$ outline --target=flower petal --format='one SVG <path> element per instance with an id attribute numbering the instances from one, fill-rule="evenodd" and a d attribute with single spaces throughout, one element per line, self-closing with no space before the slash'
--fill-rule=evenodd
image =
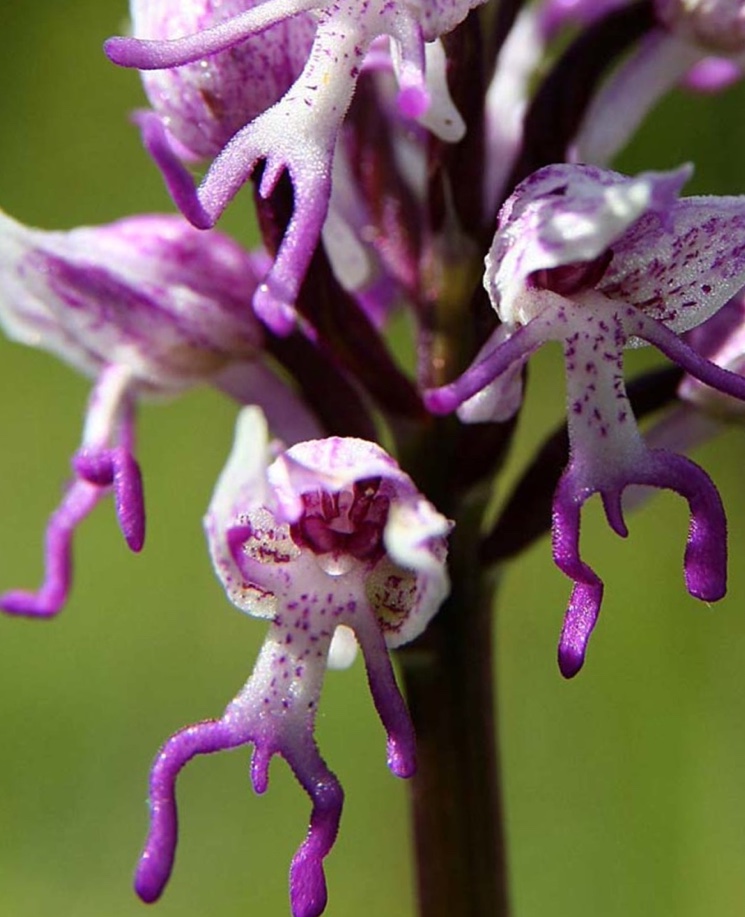
<path id="1" fill-rule="evenodd" d="M 556 165 L 543 168 L 524 181 L 506 203 L 500 213 L 499 226 L 486 261 L 484 284 L 503 322 L 524 324 L 531 316 L 521 314 L 517 301 L 532 274 L 538 271 L 569 265 L 591 262 L 615 244 L 644 214 L 659 213 L 664 220 L 677 198 L 678 192 L 691 173 L 690 166 L 666 173 L 647 172 L 630 179 L 612 171 L 588 166 Z"/>

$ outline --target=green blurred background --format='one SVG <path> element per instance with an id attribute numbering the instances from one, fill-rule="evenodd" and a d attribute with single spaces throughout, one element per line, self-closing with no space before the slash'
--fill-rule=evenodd
<path id="1" fill-rule="evenodd" d="M 745 909 L 745 577 L 741 561 L 745 547 L 745 435 L 734 428 L 696 455 L 717 481 L 730 513 L 730 596 L 713 609 L 694 602 L 684 591 L 680 560 L 688 522 L 681 502 L 665 494 L 635 514 L 628 544 L 610 534 L 594 506 L 587 514 L 584 545 L 608 586 L 603 612 L 583 674 L 568 684 L 557 673 L 554 650 L 570 585 L 553 567 L 546 538 L 512 567 L 504 583 L 498 621 L 499 707 L 515 917 L 661 915 L 739 917 Z M 146 830 L 146 771 L 161 741 L 183 724 L 220 713 L 249 673 L 265 627 L 230 607 L 212 575 L 199 522 L 231 440 L 234 408 L 210 392 L 198 392 L 170 405 L 144 406 L 140 413 L 140 457 L 145 470 L 149 515 L 148 547 L 139 558 L 125 552 L 108 502 L 85 524 L 76 543 L 77 577 L 70 605 L 55 623 L 0 619 L 0 916 L 133 917 L 145 911 L 130 889 L 131 873 Z M 157 173 L 144 154 L 126 113 L 142 103 L 137 76 L 109 65 L 100 52 L 101 40 L 124 27 L 124 0 L 38 0 L 33 5 L 3 3 L 0 16 L 5 51 L 0 58 L 0 204 L 31 225 L 60 229 L 170 206 Z M 180 778 L 182 836 L 173 880 L 155 912 L 161 917 L 287 915 L 286 868 L 307 824 L 308 803 L 281 761 L 274 763 L 267 797 L 254 797 L 247 780 L 248 750 L 195 761 Z M 348 791 L 340 838 L 328 861 L 329 916 L 412 917 L 414 909 L 405 787 L 386 771 L 383 738 L 358 663 L 351 672 L 328 675 L 318 727 L 322 751 Z M 0 588 L 38 584 L 44 520 L 57 501 L 79 433 L 88 383 L 47 356 L 0 341 L 2 464 L 0 471 Z M 712 100 L 678 96 L 666 103 L 620 162 L 628 171 L 697 162 L 693 192 L 745 193 L 745 90 L 738 89 Z M 551 353 L 537 362 L 511 468 L 513 474 L 562 411 L 559 361 Z M 246 239 L 249 208 L 239 200 L 225 225 Z M 631 362 L 639 366 L 654 356 L 634 353 Z"/>

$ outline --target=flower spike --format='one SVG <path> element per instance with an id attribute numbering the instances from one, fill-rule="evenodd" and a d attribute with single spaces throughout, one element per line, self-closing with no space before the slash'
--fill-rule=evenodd
<path id="1" fill-rule="evenodd" d="M 396 776 L 411 777 L 415 767 L 414 730 L 393 673 L 387 649 L 412 639 L 421 632 L 446 595 L 448 586 L 444 563 L 449 523 L 417 492 L 412 482 L 378 446 L 361 440 L 336 438 L 299 443 L 287 450 L 269 441 L 266 422 L 259 409 L 245 408 L 240 415 L 234 447 L 218 483 L 204 523 L 214 565 L 231 601 L 242 611 L 272 621 L 251 677 L 220 718 L 184 728 L 165 743 L 154 764 L 150 784 L 150 833 L 137 871 L 136 890 L 146 902 L 159 897 L 172 869 L 177 837 L 175 782 L 178 772 L 194 756 L 252 743 L 251 782 L 257 794 L 267 790 L 269 762 L 276 753 L 284 757 L 313 803 L 309 831 L 291 863 L 290 898 L 294 917 L 317 917 L 325 908 L 327 893 L 322 864 L 336 838 L 343 800 L 342 788 L 319 754 L 313 732 L 318 702 L 335 632 L 340 628 L 345 642 L 352 631 L 364 656 L 372 698 L 387 733 L 387 765 Z"/>
<path id="2" fill-rule="evenodd" d="M 623 349 L 648 341 L 699 381 L 745 401 L 745 379 L 701 357 L 681 336 L 718 311 L 745 282 L 745 198 L 677 198 L 688 168 L 669 173 L 647 173 L 631 179 L 596 167 L 563 165 L 544 168 L 525 180 L 503 207 L 493 246 L 487 258 L 484 283 L 502 322 L 474 364 L 458 379 L 425 395 L 426 403 L 435 414 L 456 410 L 465 422 L 486 420 L 485 412 L 502 419 L 520 406 L 513 373 L 544 341 L 557 341 L 563 345 L 567 382 L 567 409 L 570 457 L 553 499 L 553 548 L 556 565 L 574 581 L 559 648 L 560 669 L 569 678 L 583 665 L 588 638 L 596 622 L 603 594 L 603 582 L 581 558 L 579 550 L 580 512 L 586 499 L 599 493 L 611 528 L 623 538 L 627 533 L 622 507 L 622 493 L 631 483 L 670 489 L 687 499 L 691 518 L 684 563 L 688 593 L 704 601 L 717 601 L 726 589 L 726 524 L 720 497 L 707 475 L 688 459 L 664 450 L 650 448 L 641 437 L 627 396 L 623 373 Z"/>

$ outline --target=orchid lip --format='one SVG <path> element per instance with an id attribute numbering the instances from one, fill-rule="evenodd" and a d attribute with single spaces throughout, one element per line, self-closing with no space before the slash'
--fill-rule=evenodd
<path id="1" fill-rule="evenodd" d="M 233 603 L 241 610 L 270 621 L 267 635 L 251 676 L 220 718 L 188 726 L 167 740 L 153 764 L 150 781 L 150 828 L 134 885 L 144 901 L 156 900 L 165 888 L 173 867 L 177 843 L 176 776 L 194 756 L 252 744 L 250 775 L 255 793 L 267 792 L 270 759 L 275 755 L 283 756 L 312 803 L 308 833 L 294 855 L 290 870 L 290 898 L 293 917 L 319 917 L 328 898 L 323 863 L 337 837 L 344 791 L 318 751 L 313 731 L 326 669 L 331 664 L 332 644 L 339 630 L 358 643 L 364 661 L 373 702 L 387 734 L 386 759 L 392 774 L 409 778 L 417 768 L 413 725 L 394 675 L 388 649 L 418 634 L 446 595 L 445 542 L 449 525 L 417 491 L 411 481 L 379 446 L 363 440 L 337 437 L 297 443 L 288 449 L 270 440 L 266 418 L 258 408 L 244 408 L 239 417 L 233 449 L 220 477 L 204 522 L 215 570 Z M 346 648 L 343 655 L 348 663 L 353 657 Z"/>

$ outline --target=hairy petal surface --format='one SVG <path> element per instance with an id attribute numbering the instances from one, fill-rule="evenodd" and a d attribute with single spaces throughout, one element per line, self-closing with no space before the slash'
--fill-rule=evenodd
<path id="1" fill-rule="evenodd" d="M 134 454 L 134 408 L 138 397 L 173 395 L 191 386 L 219 379 L 227 366 L 253 361 L 262 343 L 262 331 L 251 309 L 251 297 L 266 263 L 263 255 L 250 255 L 221 233 L 201 234 L 179 216 L 137 216 L 108 225 L 55 232 L 29 229 L 0 212 L 0 325 L 11 340 L 49 351 L 95 380 L 88 406 L 81 444 L 72 461 L 73 478 L 58 509 L 50 517 L 46 536 L 44 581 L 38 592 L 13 591 L 0 597 L 0 607 L 10 613 L 45 617 L 55 614 L 64 604 L 72 582 L 72 538 L 76 528 L 105 494 L 113 493 L 118 520 L 128 547 L 139 552 L 144 542 L 145 518 L 141 476 Z"/>
<path id="2" fill-rule="evenodd" d="M 256 312 L 276 334 L 289 334 L 295 322 L 294 302 L 318 240 L 329 207 L 333 155 L 337 138 L 370 47 L 382 35 L 390 39 L 392 65 L 397 77 L 399 110 L 408 117 L 421 119 L 448 139 L 458 139 L 462 132 L 444 86 L 444 62 L 437 48 L 427 53 L 426 45 L 455 27 L 477 3 L 470 0 L 441 0 L 423 5 L 342 0 L 289 3 L 285 0 L 275 0 L 247 8 L 245 2 L 226 6 L 216 21 L 211 5 L 190 3 L 180 14 L 168 4 L 158 17 L 149 12 L 150 4 L 135 4 L 135 19 L 154 35 L 154 40 L 115 38 L 106 43 L 107 54 L 117 63 L 154 71 L 189 65 L 183 75 L 146 77 L 159 116 L 141 119 L 144 143 L 161 169 L 176 204 L 196 227 L 211 227 L 260 161 L 265 162 L 260 191 L 269 196 L 283 171 L 289 174 L 294 188 L 294 211 L 274 264 L 255 297 Z M 197 190 L 179 157 L 184 148 L 217 156 Z M 257 81 L 249 77 L 263 56 L 265 75 Z M 195 33 L 180 39 L 174 35 L 192 23 Z M 308 16 L 315 22 L 315 33 L 308 44 Z M 203 118 L 205 104 L 213 117 Z M 436 104 L 428 115 L 433 94 Z"/>
<path id="3" fill-rule="evenodd" d="M 573 676 L 583 664 L 587 643 L 600 611 L 603 582 L 581 558 L 579 540 L 581 507 L 592 494 L 600 494 L 610 527 L 621 536 L 627 535 L 621 495 L 630 484 L 671 489 L 687 499 L 691 513 L 684 565 L 686 585 L 692 596 L 708 602 L 721 598 L 726 588 L 726 524 L 721 500 L 708 476 L 688 459 L 664 450 L 650 448 L 641 437 L 627 396 L 623 372 L 623 349 L 648 341 L 698 381 L 729 396 L 745 401 L 745 379 L 695 352 L 696 333 L 687 341 L 678 336 L 718 312 L 745 282 L 745 198 L 677 198 L 688 168 L 669 173 L 645 173 L 633 179 L 591 166 L 560 165 L 544 168 L 523 182 L 503 207 L 495 240 L 486 262 L 485 286 L 503 322 L 471 366 L 458 380 L 425 395 L 427 405 L 437 414 L 459 409 L 461 419 L 474 421 L 501 418 L 515 410 L 515 376 L 524 362 L 542 343 L 555 340 L 563 346 L 567 381 L 567 422 L 571 457 L 554 495 L 553 544 L 556 565 L 574 581 L 559 649 L 559 664 L 564 675 Z M 728 330 L 740 327 L 738 315 L 729 317 Z M 710 338 L 703 346 L 708 354 L 717 347 Z"/>
<path id="4" fill-rule="evenodd" d="M 418 493 L 411 481 L 379 446 L 362 440 L 335 438 L 298 443 L 287 450 L 269 438 L 265 417 L 257 408 L 247 408 L 240 414 L 233 451 L 219 480 L 204 523 L 215 569 L 232 603 L 250 615 L 271 619 L 268 634 L 251 677 L 220 719 L 189 726 L 167 741 L 153 766 L 150 788 L 151 829 L 137 873 L 136 888 L 145 901 L 158 898 L 171 873 L 177 838 L 175 783 L 178 772 L 194 755 L 253 743 L 251 778 L 256 793 L 267 790 L 269 761 L 276 753 L 285 758 L 313 803 L 309 830 L 291 863 L 290 897 L 293 917 L 318 917 L 328 900 L 322 862 L 336 838 L 343 799 L 342 788 L 321 757 L 312 731 L 326 667 L 349 665 L 358 644 L 364 657 L 371 694 L 387 734 L 387 762 L 394 775 L 409 777 L 416 767 L 413 728 L 393 673 L 387 650 L 420 634 L 448 591 L 445 561 L 448 522 Z"/>

